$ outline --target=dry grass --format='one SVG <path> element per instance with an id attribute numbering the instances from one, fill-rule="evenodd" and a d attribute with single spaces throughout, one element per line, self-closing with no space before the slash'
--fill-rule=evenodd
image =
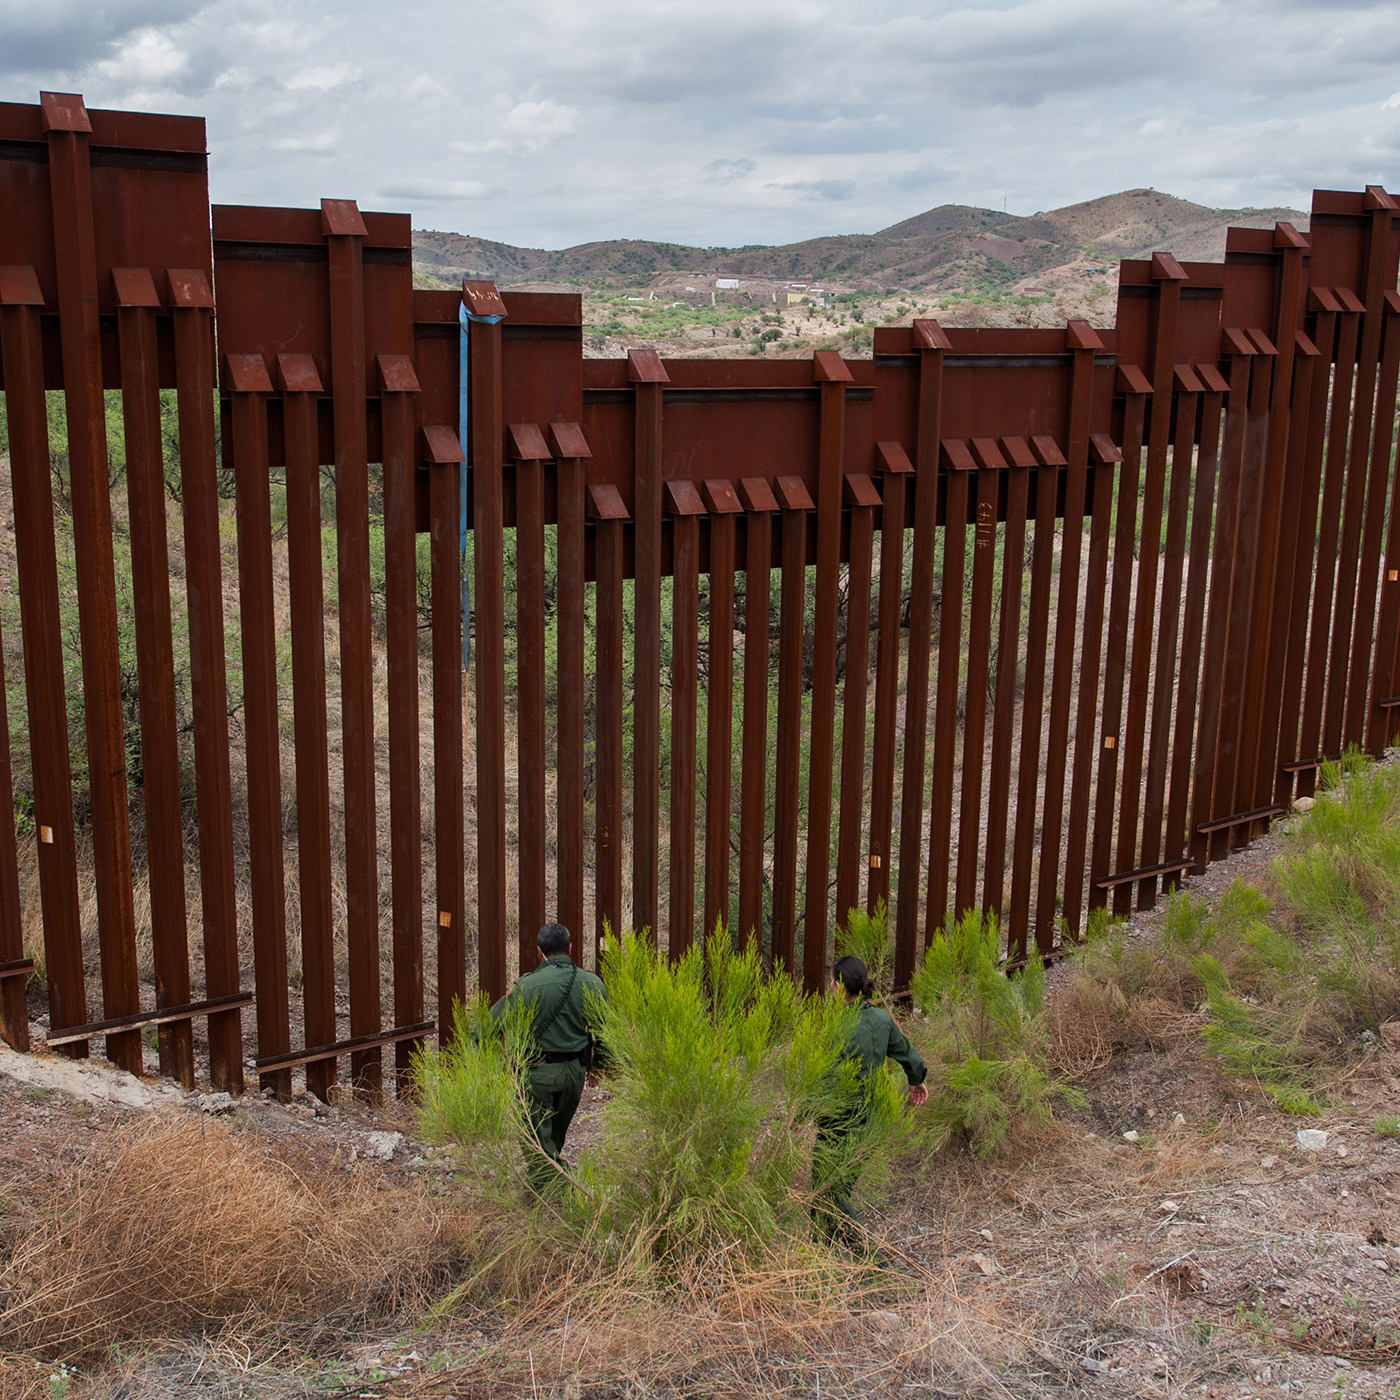
<path id="1" fill-rule="evenodd" d="M 50 1370 L 40 1367 L 32 1356 L 0 1351 L 0 1396 L 5 1400 L 50 1400 L 53 1393 L 49 1380 Z"/>
<path id="2" fill-rule="evenodd" d="M 758 1263 L 722 1251 L 698 1258 L 667 1284 L 600 1249 L 569 1255 L 519 1216 L 473 1221 L 476 1270 L 437 1314 L 431 1341 L 420 1347 L 452 1355 L 450 1370 L 407 1378 L 394 1393 L 420 1400 L 490 1393 L 504 1397 L 657 1396 L 671 1397 L 866 1396 L 908 1392 L 1005 1400 L 1072 1390 L 1096 1338 L 1158 1336 L 1178 1325 L 1169 1305 L 1177 1280 L 1144 1266 L 1128 1278 L 1110 1278 L 1114 1261 L 1070 1275 L 1061 1266 L 1104 1219 L 1149 1217 L 1164 1195 L 1200 1187 L 1206 1171 L 1199 1134 L 1169 1126 L 1139 1153 L 1085 1141 L 1079 1128 L 1058 1120 L 1017 1133 L 1013 1150 L 986 1162 L 965 1153 L 945 1154 L 932 1174 L 914 1158 L 905 1164 L 908 1185 L 880 1249 L 880 1266 L 794 1241 L 780 1242 Z M 1035 1233 L 1035 1254 L 1013 1262 L 1004 1252 L 1028 1227 Z M 968 1261 L 976 1249 L 1000 1254 L 1004 1265 L 990 1278 Z M 983 1243 L 977 1227 L 993 1224 L 998 1245 Z M 1143 1323 L 1143 1310 L 1160 1314 L 1159 1324 Z"/>
<path id="3" fill-rule="evenodd" d="M 121 1133 L 20 1218 L 12 1262 L 0 1272 L 0 1397 L 43 1397 L 58 1357 L 79 1361 L 75 1397 L 267 1395 L 272 1400 L 333 1392 L 426 1400 L 483 1395 L 534 1400 L 618 1397 L 861 1397 L 903 1394 L 1007 1400 L 1095 1392 L 1170 1397 L 1227 1379 L 1243 1380 L 1265 1360 L 1315 1380 L 1314 1358 L 1283 1362 L 1233 1312 L 1238 1297 L 1253 1307 L 1259 1244 L 1250 1212 L 1232 1215 L 1228 1192 L 1278 1139 L 1278 1124 L 1240 1113 L 1209 1130 L 1159 1121 L 1136 1148 L 1063 1119 L 1017 1133 L 1012 1149 L 986 1162 L 958 1152 L 908 1160 L 883 1222 L 882 1267 L 797 1240 L 778 1241 L 761 1260 L 717 1248 L 661 1275 L 605 1238 L 564 1238 L 546 1211 L 474 1201 L 444 1221 L 396 1184 L 379 1185 L 288 1154 L 288 1141 L 194 1123 Z M 1351 1314 L 1319 1312 L 1317 1337 L 1358 1363 L 1394 1364 L 1375 1338 L 1340 1341 Z M 1293 1269 L 1317 1269 L 1316 1241 L 1299 1239 Z M 1114 1376 L 1085 1374 L 1086 1357 L 1113 1362 Z M 1272 1244 L 1269 1268 L 1289 1269 Z M 163 1210 L 160 1230 L 144 1219 Z"/>
<path id="4" fill-rule="evenodd" d="M 1055 1072 L 1078 1080 L 1109 1064 L 1122 1051 L 1135 1048 L 1161 1050 L 1199 1033 L 1200 1016 L 1194 1007 L 1184 1005 L 1173 995 L 1152 991 L 1126 993 L 1117 985 L 1074 974 L 1047 1004 L 1048 1059 Z"/>
<path id="5" fill-rule="evenodd" d="M 309 1161 L 292 1166 L 243 1133 L 195 1120 L 117 1130 L 64 1179 L 20 1231 L 0 1276 L 0 1343 L 72 1358 L 98 1354 L 116 1343 L 230 1328 L 248 1334 L 286 1323 L 346 1321 L 420 1304 L 444 1279 L 451 1252 L 441 1216 L 416 1192 L 325 1169 Z"/>
<path id="6" fill-rule="evenodd" d="M 1013 1396 L 1021 1393 L 1007 1375 L 1034 1352 L 1033 1319 L 983 1289 L 967 1295 L 947 1269 L 935 1273 L 887 1248 L 884 1269 L 790 1245 L 758 1265 L 740 1263 L 723 1251 L 698 1260 L 665 1291 L 646 1287 L 600 1261 L 580 1261 L 550 1274 L 547 1282 L 499 1327 L 491 1327 L 491 1343 L 438 1376 L 421 1376 L 400 1392 L 417 1400 L 443 1400 L 452 1395 L 576 1396 L 580 1394 L 733 1397 L 883 1394 L 916 1377 L 934 1394 Z M 439 1339 L 447 1344 L 478 1319 L 462 1313 Z"/>

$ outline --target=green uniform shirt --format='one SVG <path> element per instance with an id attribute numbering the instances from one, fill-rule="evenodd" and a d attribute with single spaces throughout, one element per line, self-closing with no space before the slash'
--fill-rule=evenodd
<path id="1" fill-rule="evenodd" d="M 894 1060 L 903 1068 L 910 1085 L 923 1084 L 927 1074 L 926 1064 L 899 1029 L 890 1012 L 862 998 L 859 1007 L 859 1019 L 845 1051 L 845 1058 L 859 1060 L 862 1080 L 876 1072 L 888 1057 Z"/>
<path id="2" fill-rule="evenodd" d="M 576 968 L 568 953 L 551 956 L 541 966 L 518 979 L 511 991 L 491 1008 L 493 1018 L 500 1019 L 509 1001 L 516 1000 L 534 1004 L 536 1028 L 537 1051 L 542 1055 L 579 1053 L 588 1047 L 589 1035 L 585 1014 L 585 994 L 590 991 L 606 997 L 605 985 L 593 972 Z"/>

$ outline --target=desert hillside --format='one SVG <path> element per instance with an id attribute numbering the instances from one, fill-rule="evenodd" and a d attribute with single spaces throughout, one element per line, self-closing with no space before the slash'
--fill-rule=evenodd
<path id="1" fill-rule="evenodd" d="M 851 290 L 907 290 L 933 294 L 985 292 L 1034 279 L 1073 276 L 1097 262 L 1110 263 L 1168 248 L 1183 259 L 1206 260 L 1222 258 L 1229 225 L 1268 227 L 1281 218 L 1306 228 L 1308 215 L 1291 209 L 1214 209 L 1149 189 L 1135 189 L 1027 217 L 960 205 L 942 205 L 874 233 L 823 237 L 786 245 L 707 249 L 629 239 L 591 242 L 560 250 L 520 248 L 463 234 L 424 230 L 415 232 L 415 266 L 420 284 L 452 286 L 465 276 L 492 278 L 502 285 L 557 284 L 587 291 L 644 286 L 669 274 L 778 280 L 834 281 Z"/>

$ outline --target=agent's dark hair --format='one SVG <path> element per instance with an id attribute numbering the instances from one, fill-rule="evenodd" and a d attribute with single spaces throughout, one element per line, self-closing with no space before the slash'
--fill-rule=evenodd
<path id="1" fill-rule="evenodd" d="M 549 923 L 542 927 L 537 936 L 538 945 L 542 953 L 547 957 L 568 953 L 570 948 L 570 933 L 566 927 L 558 923 Z"/>
<path id="2" fill-rule="evenodd" d="M 865 963 L 859 958 L 852 955 L 848 955 L 837 959 L 833 966 L 833 975 L 839 982 L 849 996 L 873 997 L 875 990 L 875 984 L 869 976 Z"/>

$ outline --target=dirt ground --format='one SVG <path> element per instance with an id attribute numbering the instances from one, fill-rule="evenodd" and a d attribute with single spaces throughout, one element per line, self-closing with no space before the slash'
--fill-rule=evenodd
<path id="1" fill-rule="evenodd" d="M 34 1360 L 53 1397 L 264 1396 L 463 1397 L 481 1395 L 861 1394 L 914 1396 L 1389 1397 L 1400 1395 L 1400 1139 L 1376 1132 L 1378 1120 L 1400 1111 L 1400 1047 L 1380 1039 L 1331 1090 L 1329 1110 L 1317 1119 L 1287 1118 L 1247 1084 L 1218 1074 L 1189 1028 L 1157 1048 L 1122 1053 L 1082 1081 L 1088 1105 L 1062 1113 L 1044 1134 L 990 1165 L 953 1157 L 912 1165 L 884 1203 L 867 1200 L 867 1224 L 881 1240 L 890 1285 L 882 1307 L 866 1299 L 841 1354 L 814 1349 L 786 1358 L 755 1358 L 752 1390 L 707 1381 L 703 1354 L 691 1376 L 576 1372 L 566 1384 L 534 1378 L 535 1355 L 503 1365 L 510 1316 L 474 1306 L 427 1326 L 399 1318 L 396 1329 L 256 1347 L 219 1335 L 114 1358 L 95 1372 L 65 1369 L 59 1356 Z M 202 1097 L 156 1081 L 136 1082 L 98 1062 L 79 1069 L 57 1057 L 5 1055 L 0 1058 L 0 1217 L 36 1201 L 113 1126 L 167 1114 L 219 1119 L 300 1161 L 310 1155 L 347 1178 L 365 1172 L 452 1203 L 451 1159 L 417 1138 L 407 1106 Z M 1195 888 L 1212 899 L 1236 876 L 1264 878 L 1278 842 L 1275 835 L 1207 871 Z M 590 1085 L 570 1145 L 571 1156 L 590 1141 L 602 1088 Z M 1300 1129 L 1325 1133 L 1321 1146 L 1300 1144 Z M 1134 916 L 1139 932 L 1161 917 L 1160 910 Z"/>

